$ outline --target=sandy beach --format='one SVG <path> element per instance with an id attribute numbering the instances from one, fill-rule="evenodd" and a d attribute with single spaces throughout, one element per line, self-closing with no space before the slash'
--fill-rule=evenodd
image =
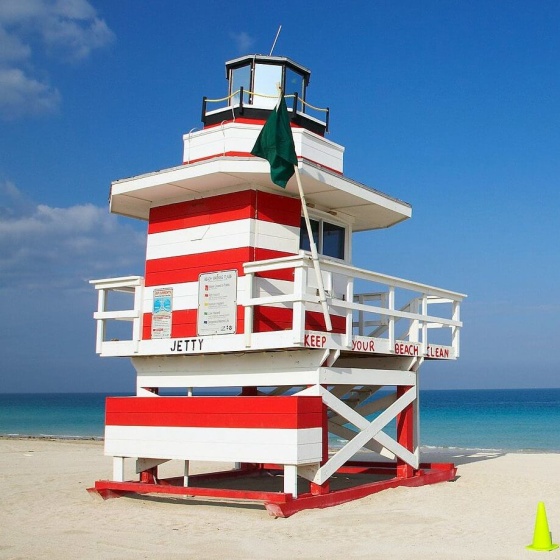
<path id="1" fill-rule="evenodd" d="M 103 456 L 102 442 L 28 439 L 0 439 L 0 486 L 1 490 L 0 559 L 73 558 L 87 559 L 178 558 L 216 559 L 283 558 L 322 559 L 341 558 L 428 559 L 495 559 L 530 558 L 539 554 L 524 547 L 532 542 L 537 502 L 544 500 L 554 543 L 560 541 L 560 454 L 519 454 L 438 452 L 437 456 L 424 453 L 423 460 L 453 460 L 459 467 L 456 481 L 417 488 L 397 488 L 329 509 L 303 511 L 287 519 L 272 519 L 262 506 L 244 506 L 168 498 L 123 498 L 104 501 L 85 492 L 96 479 L 110 478 L 111 459 Z M 560 549 L 548 556 L 560 559 Z M 170 472 L 180 465 L 166 465 Z"/>

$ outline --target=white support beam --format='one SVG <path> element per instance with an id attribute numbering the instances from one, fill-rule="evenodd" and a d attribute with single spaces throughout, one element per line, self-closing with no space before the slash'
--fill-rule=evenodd
<path id="1" fill-rule="evenodd" d="M 372 439 L 364 444 L 363 447 L 380 455 L 386 458 L 393 460 L 395 459 L 396 455 L 380 443 Z M 339 424 L 329 422 L 329 432 L 349 441 L 355 437 L 357 432 L 355 432 Z M 378 439 L 379 434 L 375 437 Z"/>
<path id="2" fill-rule="evenodd" d="M 411 386 L 416 384 L 416 374 L 410 371 L 392 370 L 353 368 L 331 368 L 321 367 L 319 374 L 319 383 L 323 385 L 335 385 L 346 384 L 363 385 L 400 386 Z"/>

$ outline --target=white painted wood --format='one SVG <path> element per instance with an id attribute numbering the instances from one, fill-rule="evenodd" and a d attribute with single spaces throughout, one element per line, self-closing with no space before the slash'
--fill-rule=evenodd
<path id="1" fill-rule="evenodd" d="M 385 434 L 381 433 L 381 429 L 416 398 L 416 389 L 414 386 L 384 411 L 366 427 L 364 422 L 364 428 L 350 441 L 324 464 L 318 471 L 313 482 L 321 485 L 333 475 L 340 467 L 354 456 L 369 440 L 374 439 L 406 462 L 414 465 L 416 457 Z M 338 412 L 347 412 L 344 407 L 338 403 L 334 403 Z M 364 419 L 359 419 L 351 414 L 353 422 L 362 424 Z M 331 403 L 334 399 L 328 399 Z"/>
<path id="2" fill-rule="evenodd" d="M 124 471 L 125 465 L 125 456 L 113 456 L 113 467 L 112 480 L 118 482 L 125 482 L 125 475 Z"/>
<path id="3" fill-rule="evenodd" d="M 333 384 L 335 385 L 352 383 L 356 385 L 377 385 L 390 386 L 394 385 L 401 386 L 415 385 L 416 375 L 412 372 L 396 370 L 367 369 L 351 368 L 326 368 L 322 367 L 319 372 L 319 383 L 324 384 Z"/>
<path id="4" fill-rule="evenodd" d="M 264 159 L 252 157 L 224 156 L 143 175 L 113 182 L 111 186 L 110 208 L 112 212 L 142 219 L 148 219 L 150 206 L 169 204 L 227 191 L 243 190 L 250 184 L 258 184 L 260 189 L 277 191 L 270 178 L 269 163 Z M 355 220 L 354 231 L 390 226 L 412 216 L 409 205 L 351 180 L 334 171 L 304 159 L 299 164 L 307 200 L 321 209 L 348 214 Z M 297 195 L 296 180 L 291 180 L 284 192 L 289 196 Z"/>
<path id="5" fill-rule="evenodd" d="M 267 462 L 298 465 L 319 462 L 322 455 L 322 428 L 313 428 L 296 430 L 282 429 L 205 428 L 106 426 L 105 439 L 105 454 L 115 456 L 193 460 L 240 462 Z"/>
<path id="6" fill-rule="evenodd" d="M 295 253 L 299 250 L 299 228 L 247 218 L 245 219 L 149 234 L 147 241 L 147 248 L 146 259 L 148 260 L 206 253 L 251 246 L 252 242 L 257 247 Z M 259 235 L 255 236 L 253 232 L 258 226 Z"/>
<path id="7" fill-rule="evenodd" d="M 183 161 L 189 162 L 213 156 L 217 156 L 232 152 L 250 152 L 262 127 L 261 125 L 253 125 L 245 123 L 233 123 L 224 123 L 220 126 L 193 132 L 183 136 L 184 144 Z M 321 136 L 302 128 L 292 128 L 294 143 L 297 155 L 339 172 L 343 171 L 343 147 Z"/>
<path id="8" fill-rule="evenodd" d="M 313 481 L 314 478 L 320 466 L 320 463 L 314 463 L 316 464 L 305 465 L 301 465 L 297 466 L 297 474 L 303 478 L 309 481 Z"/>
<path id="9" fill-rule="evenodd" d="M 379 455 L 388 459 L 393 460 L 396 458 L 395 454 L 388 449 L 376 440 L 372 439 L 364 444 L 362 447 L 374 452 Z M 345 440 L 351 440 L 357 433 L 341 425 L 332 424 L 329 420 L 329 432 L 334 434 Z"/>
<path id="10" fill-rule="evenodd" d="M 284 465 L 284 493 L 291 494 L 296 499 L 298 495 L 297 480 L 298 469 L 297 465 L 290 465 L 286 464 L 288 465 Z"/>
<path id="11" fill-rule="evenodd" d="M 157 466 L 164 463 L 168 461 L 168 459 L 158 459 L 138 458 L 136 461 L 136 472 L 137 474 L 144 471 Z"/>

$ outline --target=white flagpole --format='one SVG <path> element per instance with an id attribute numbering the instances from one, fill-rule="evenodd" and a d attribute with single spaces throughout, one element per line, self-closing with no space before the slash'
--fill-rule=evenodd
<path id="1" fill-rule="evenodd" d="M 332 331 L 332 325 L 329 312 L 324 288 L 322 275 L 319 264 L 318 254 L 312 231 L 305 198 L 300 176 L 298 166 L 294 164 L 294 169 L 301 201 L 305 221 L 310 243 L 311 254 L 319 291 L 319 295 L 327 331 Z"/>
<path id="2" fill-rule="evenodd" d="M 332 331 L 332 325 L 328 308 L 322 275 L 320 268 L 317 250 L 313 235 L 304 193 L 297 163 L 294 168 L 305 221 L 309 239 L 312 259 L 319 291 L 319 296 L 325 322 L 326 329 L 328 332 Z M 283 94 L 280 83 L 277 83 L 278 97 L 276 108 L 277 111 Z"/>

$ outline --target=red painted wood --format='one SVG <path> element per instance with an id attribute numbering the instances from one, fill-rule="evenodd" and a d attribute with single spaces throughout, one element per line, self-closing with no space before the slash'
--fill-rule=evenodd
<path id="1" fill-rule="evenodd" d="M 138 494 L 163 494 L 206 497 L 230 499 L 242 501 L 243 500 L 262 502 L 281 503 L 290 501 L 292 495 L 275 492 L 264 492 L 258 491 L 209 488 L 176 486 L 135 482 L 96 481 L 94 488 L 87 490 L 91 493 L 96 492 L 103 497 L 103 493 L 108 490 L 123 495 L 131 493 Z"/>
<path id="2" fill-rule="evenodd" d="M 310 509 L 330 507 L 365 497 L 384 490 L 401 486 L 410 487 L 417 487 L 451 480 L 455 477 L 456 468 L 448 470 L 436 470 L 426 473 L 420 472 L 411 478 L 393 478 L 389 480 L 368 483 L 341 490 L 336 491 L 321 495 L 304 495 L 297 498 L 288 503 L 276 503 L 272 502 L 265 504 L 267 511 L 275 517 L 288 517 L 300 511 Z"/>
<path id="3" fill-rule="evenodd" d="M 150 211 L 148 234 L 157 233 L 251 218 L 295 227 L 300 227 L 301 204 L 300 200 L 277 194 L 268 193 L 252 190 L 247 190 L 153 208 Z"/>
<path id="4" fill-rule="evenodd" d="M 306 330 L 322 331 L 326 331 L 326 328 L 323 313 L 308 311 L 306 314 Z M 330 332 L 337 333 L 345 333 L 346 329 L 346 321 L 345 317 L 331 314 L 330 316 L 333 330 Z"/>
<path id="5" fill-rule="evenodd" d="M 189 310 L 178 310 L 173 312 L 172 319 L 172 327 L 171 338 L 194 339 L 200 338 L 197 333 L 197 309 L 191 309 Z M 151 340 L 152 313 L 144 313 L 142 327 L 142 340 Z M 240 334 L 244 332 L 244 314 L 243 307 L 237 305 L 237 318 L 236 333 Z"/>
<path id="6" fill-rule="evenodd" d="M 290 330 L 292 327 L 293 310 L 289 308 L 257 306 L 254 311 L 254 332 L 267 332 L 281 330 Z M 313 312 L 307 311 L 305 318 L 305 330 L 326 331 L 323 313 L 317 312 Z M 333 328 L 332 333 L 344 333 L 346 326 L 345 317 L 334 315 L 330 315 Z"/>
<path id="7" fill-rule="evenodd" d="M 243 265 L 248 262 L 291 256 L 291 253 L 267 249 L 250 247 L 242 247 L 240 248 L 174 257 L 146 260 L 145 285 L 149 287 L 190 282 L 198 282 L 199 274 L 227 270 L 236 270 L 239 276 L 244 275 Z M 287 280 L 293 280 L 293 268 L 267 273 L 265 277 Z"/>
<path id="8" fill-rule="evenodd" d="M 213 224 L 249 218 L 255 218 L 256 210 L 256 190 L 247 190 L 240 192 L 216 196 L 152 208 L 150 212 L 148 234 Z"/>
<path id="9" fill-rule="evenodd" d="M 414 448 L 414 422 L 413 405 L 411 402 L 402 412 L 398 414 L 396 419 L 397 433 L 397 442 L 411 452 Z M 405 462 L 401 459 L 397 459 L 397 476 L 405 478 L 413 476 L 414 471 L 413 467 Z M 397 399 L 402 396 L 412 387 L 397 386 Z"/>
<path id="10" fill-rule="evenodd" d="M 320 427 L 322 418 L 321 409 L 322 405 L 320 397 L 239 397 L 111 397 L 106 400 L 106 425 L 121 426 L 203 427 L 214 428 L 303 429 Z"/>
<path id="11" fill-rule="evenodd" d="M 456 469 L 453 464 L 445 463 L 439 464 L 433 463 L 421 465 L 428 470 L 416 471 L 413 477 L 405 478 L 394 477 L 388 480 L 380 481 L 357 485 L 350 488 L 330 492 L 326 494 L 313 495 L 309 493 L 301 495 L 297 498 L 282 492 L 268 492 L 198 487 L 194 486 L 187 487 L 170 485 L 161 480 L 159 484 L 145 484 L 137 482 L 96 481 L 95 486 L 86 490 L 89 492 L 98 494 L 105 499 L 117 497 L 130 493 L 143 494 L 158 493 L 163 494 L 220 498 L 227 500 L 263 502 L 268 512 L 275 517 L 288 517 L 300 511 L 309 509 L 330 507 L 364 497 L 387 489 L 401 486 L 408 487 L 416 487 L 453 480 L 456 475 Z M 239 471 L 231 471 L 232 477 L 239 479 Z M 193 479 L 198 477 L 188 477 Z"/>
<path id="12" fill-rule="evenodd" d="M 256 216 L 259 221 L 271 222 L 288 226 L 296 227 L 300 228 L 301 218 L 301 202 L 299 198 L 291 198 L 283 195 L 279 195 L 258 191 L 257 196 Z"/>
<path id="13" fill-rule="evenodd" d="M 292 413 L 322 413 L 322 400 L 320 396 L 271 396 L 265 395 L 255 397 L 245 396 L 197 396 L 191 397 L 183 396 L 139 397 L 107 397 L 106 402 L 107 410 L 111 412 L 181 412 L 186 410 L 197 413 L 214 412 L 218 410 L 224 414 L 244 412 L 250 414 L 255 413 L 259 414 Z M 321 425 L 320 421 L 317 426 Z"/>

